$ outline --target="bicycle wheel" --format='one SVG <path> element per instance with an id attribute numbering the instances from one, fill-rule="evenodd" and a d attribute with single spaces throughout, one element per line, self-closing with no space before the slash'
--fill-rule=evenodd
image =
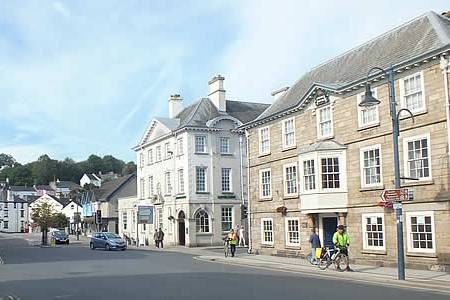
<path id="1" fill-rule="evenodd" d="M 229 254 L 228 246 L 226 244 L 224 247 L 224 252 L 225 258 L 227 258 Z"/>
<path id="2" fill-rule="evenodd" d="M 312 256 L 313 255 L 309 254 L 306 256 L 306 260 L 309 262 L 313 265 L 315 265 L 312 261 Z"/>
<path id="3" fill-rule="evenodd" d="M 331 259 L 330 261 L 329 257 L 325 257 L 327 258 L 320 259 L 318 265 L 319 269 L 324 270 L 328 268 L 331 263 Z"/>
<path id="4" fill-rule="evenodd" d="M 336 257 L 334 261 L 335 267 L 337 271 L 341 272 L 345 271 L 344 270 L 343 266 L 347 266 L 348 258 L 348 256 L 342 253 L 339 253 Z"/>

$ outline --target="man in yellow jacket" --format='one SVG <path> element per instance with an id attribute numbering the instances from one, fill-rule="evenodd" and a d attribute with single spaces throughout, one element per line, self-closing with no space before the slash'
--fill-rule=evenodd
<path id="1" fill-rule="evenodd" d="M 236 252 L 237 239 L 237 235 L 234 229 L 231 229 L 231 230 L 228 235 L 230 248 L 232 257 L 234 257 Z"/>
<path id="2" fill-rule="evenodd" d="M 350 239 L 348 235 L 345 231 L 345 227 L 343 225 L 339 225 L 336 232 L 334 233 L 333 238 L 333 243 L 335 247 L 340 249 L 340 252 L 346 255 L 347 255 L 346 264 L 346 271 L 352 271 L 350 267 L 349 266 L 349 259 L 348 248 L 350 245 Z"/>

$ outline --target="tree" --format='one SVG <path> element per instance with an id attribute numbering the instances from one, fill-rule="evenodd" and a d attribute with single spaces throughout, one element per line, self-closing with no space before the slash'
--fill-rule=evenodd
<path id="1" fill-rule="evenodd" d="M 55 217 L 55 213 L 52 205 L 48 203 L 45 202 L 33 208 L 32 207 L 32 212 L 31 216 L 34 224 L 40 227 L 42 234 L 42 245 L 47 245 L 47 234 L 48 230 L 52 225 Z"/>
<path id="2" fill-rule="evenodd" d="M 66 215 L 62 213 L 57 213 L 53 215 L 51 222 L 51 227 L 58 228 L 63 228 L 67 227 L 69 223 L 68 219 Z"/>
<path id="3" fill-rule="evenodd" d="M 7 177 L 8 178 L 11 185 L 21 185 L 32 186 L 33 184 L 33 180 L 32 173 L 29 167 L 26 166 L 16 165 L 13 167 L 5 167 L 0 173 L 0 180 L 1 180 L 5 181 Z"/>
<path id="4" fill-rule="evenodd" d="M 117 159 L 111 155 L 107 155 L 102 158 L 103 165 L 103 172 L 109 172 L 111 171 L 117 174 L 120 174 L 125 165 L 125 163 L 121 160 Z"/>
<path id="5" fill-rule="evenodd" d="M 4 153 L 0 153 L 0 170 L 3 166 L 7 166 L 12 167 L 16 164 L 16 161 L 13 156 Z"/>
<path id="6" fill-rule="evenodd" d="M 122 171 L 122 175 L 126 175 L 131 174 L 135 172 L 136 172 L 137 168 L 136 164 L 132 161 L 130 161 L 123 167 Z"/>
<path id="7" fill-rule="evenodd" d="M 85 170 L 89 173 L 97 173 L 104 170 L 102 158 L 96 155 L 90 155 L 87 160 L 86 162 L 87 164 L 87 170 Z"/>

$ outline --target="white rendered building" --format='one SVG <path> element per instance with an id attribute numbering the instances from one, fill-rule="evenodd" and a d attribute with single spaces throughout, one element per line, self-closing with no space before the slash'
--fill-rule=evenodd
<path id="1" fill-rule="evenodd" d="M 236 225 L 244 224 L 241 217 L 241 206 L 246 204 L 246 149 L 245 138 L 234 131 L 240 125 L 254 119 L 269 106 L 265 104 L 226 100 L 223 84 L 224 78 L 219 75 L 209 81 L 209 98 L 203 98 L 187 107 L 183 108 L 181 95 L 172 95 L 169 99 L 169 118 L 155 117 L 150 123 L 138 145 L 132 149 L 137 153 L 137 198 L 142 200 L 149 199 L 154 206 L 154 221 L 153 228 L 162 228 L 165 233 L 165 244 L 192 246 L 221 244 L 223 235 Z M 153 231 L 148 231 L 149 237 Z"/>

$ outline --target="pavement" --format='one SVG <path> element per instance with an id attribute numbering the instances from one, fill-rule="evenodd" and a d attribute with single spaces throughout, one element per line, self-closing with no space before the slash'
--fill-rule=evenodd
<path id="1" fill-rule="evenodd" d="M 240 299 L 316 299 L 320 298 L 377 300 L 381 298 L 392 299 L 449 299 L 448 283 L 442 286 L 400 285 L 392 279 L 381 284 L 377 274 L 371 274 L 360 271 L 352 273 L 339 273 L 333 270 L 321 271 L 314 267 L 306 265 L 299 259 L 248 255 L 243 248 L 238 249 L 238 258 L 222 258 L 222 249 L 215 247 L 197 248 L 172 247 L 161 250 L 145 247 L 136 248 L 132 247 L 126 251 L 117 251 L 89 250 L 88 245 L 89 239 L 83 238 L 78 242 L 56 247 L 41 248 L 34 245 L 35 239 L 30 237 L 0 234 L 0 254 L 5 262 L 0 267 L 0 300 L 5 295 L 15 295 L 20 299 L 176 299 L 228 299 L 232 297 Z M 355 275 L 371 276 L 372 281 L 368 282 Z M 446 282 L 446 276 L 436 276 L 438 282 Z"/>

